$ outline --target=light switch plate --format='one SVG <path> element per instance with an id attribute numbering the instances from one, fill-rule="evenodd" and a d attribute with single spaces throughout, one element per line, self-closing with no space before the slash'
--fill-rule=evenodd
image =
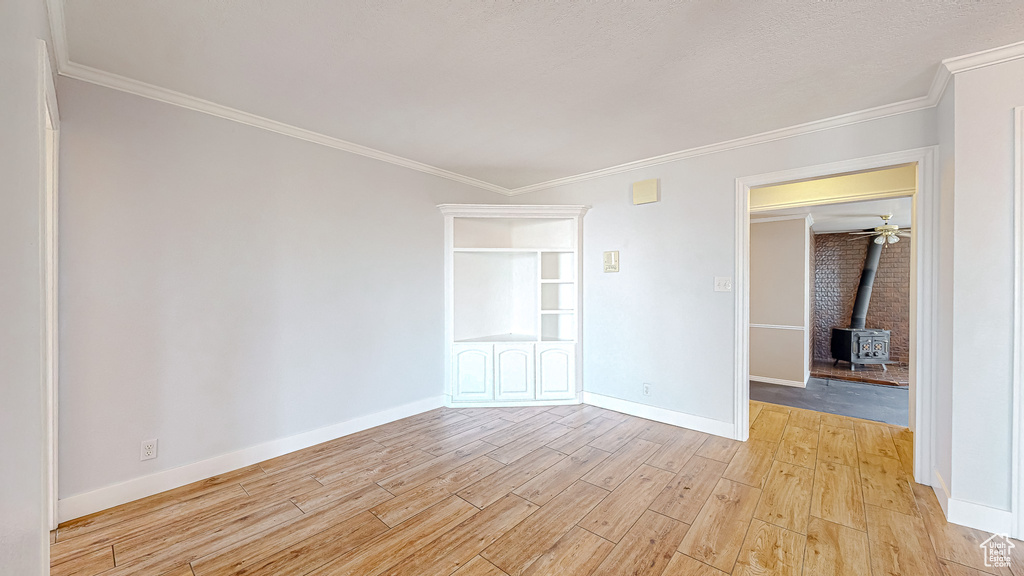
<path id="1" fill-rule="evenodd" d="M 714 291 L 719 292 L 732 292 L 732 281 L 731 277 L 714 277 Z"/>
<path id="2" fill-rule="evenodd" d="M 603 255 L 604 272 L 619 272 L 619 251 L 605 251 Z"/>

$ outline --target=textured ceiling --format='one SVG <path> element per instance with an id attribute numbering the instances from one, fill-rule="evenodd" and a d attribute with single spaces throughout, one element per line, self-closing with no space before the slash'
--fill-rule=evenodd
<path id="1" fill-rule="evenodd" d="M 1024 1 L 759 0 L 622 2 L 318 0 L 73 0 L 63 5 L 70 61 L 511 188 L 924 96 L 942 59 L 1024 40 Z"/>

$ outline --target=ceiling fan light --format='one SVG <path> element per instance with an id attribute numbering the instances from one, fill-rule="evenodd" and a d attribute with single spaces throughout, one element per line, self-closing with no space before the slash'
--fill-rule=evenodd
<path id="1" fill-rule="evenodd" d="M 893 244 L 899 242 L 899 237 L 895 235 L 890 235 L 892 236 L 888 236 L 888 243 Z"/>
<path id="2" fill-rule="evenodd" d="M 880 235 L 874 239 L 874 243 L 877 244 L 884 244 L 886 241 L 884 236 Z"/>

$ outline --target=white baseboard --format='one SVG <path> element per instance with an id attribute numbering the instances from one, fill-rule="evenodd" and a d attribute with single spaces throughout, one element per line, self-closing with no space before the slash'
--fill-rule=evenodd
<path id="1" fill-rule="evenodd" d="M 226 454 L 126 481 L 89 492 L 75 495 L 60 499 L 58 503 L 58 515 L 60 523 L 158 493 L 263 461 L 324 442 L 443 406 L 445 398 L 438 396 L 428 398 L 288 437 L 275 440 Z"/>
<path id="2" fill-rule="evenodd" d="M 449 407 L 460 408 L 478 408 L 511 407 L 548 406 L 571 405 L 581 404 L 582 400 L 578 397 L 570 399 L 558 400 L 525 400 L 519 401 L 515 400 L 497 401 L 454 401 L 450 395 L 445 395 L 444 405 Z"/>
<path id="3" fill-rule="evenodd" d="M 734 438 L 735 426 L 730 422 L 726 422 L 630 401 L 583 391 L 583 402 L 590 405 L 672 425 L 683 427 L 723 437 Z"/>
<path id="4" fill-rule="evenodd" d="M 801 381 L 790 380 L 750 375 L 749 380 L 765 383 L 795 387 L 806 388 L 806 384 L 807 380 Z"/>
<path id="5" fill-rule="evenodd" d="M 950 497 L 948 487 L 938 470 L 933 470 L 935 482 L 932 486 L 933 491 L 935 494 L 942 510 L 948 519 L 949 513 L 948 504 Z"/>
<path id="6" fill-rule="evenodd" d="M 1013 516 L 1011 511 L 996 509 L 987 506 L 953 498 L 950 494 L 947 484 L 937 469 L 933 471 L 935 482 L 932 488 L 946 517 L 947 521 L 953 523 L 997 534 L 1011 534 Z"/>
<path id="7" fill-rule="evenodd" d="M 1011 534 L 1013 515 L 1011 511 L 992 508 L 987 506 L 966 501 L 950 498 L 948 504 L 947 521 L 996 534 Z"/>

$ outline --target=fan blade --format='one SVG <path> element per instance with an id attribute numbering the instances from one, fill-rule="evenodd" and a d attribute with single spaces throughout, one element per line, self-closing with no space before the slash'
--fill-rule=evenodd
<path id="1" fill-rule="evenodd" d="M 848 234 L 853 235 L 874 235 L 879 233 L 875 231 L 865 231 L 863 232 L 851 232 Z"/>
<path id="2" fill-rule="evenodd" d="M 913 235 L 910 234 L 902 231 L 896 234 L 899 236 L 909 238 Z"/>

